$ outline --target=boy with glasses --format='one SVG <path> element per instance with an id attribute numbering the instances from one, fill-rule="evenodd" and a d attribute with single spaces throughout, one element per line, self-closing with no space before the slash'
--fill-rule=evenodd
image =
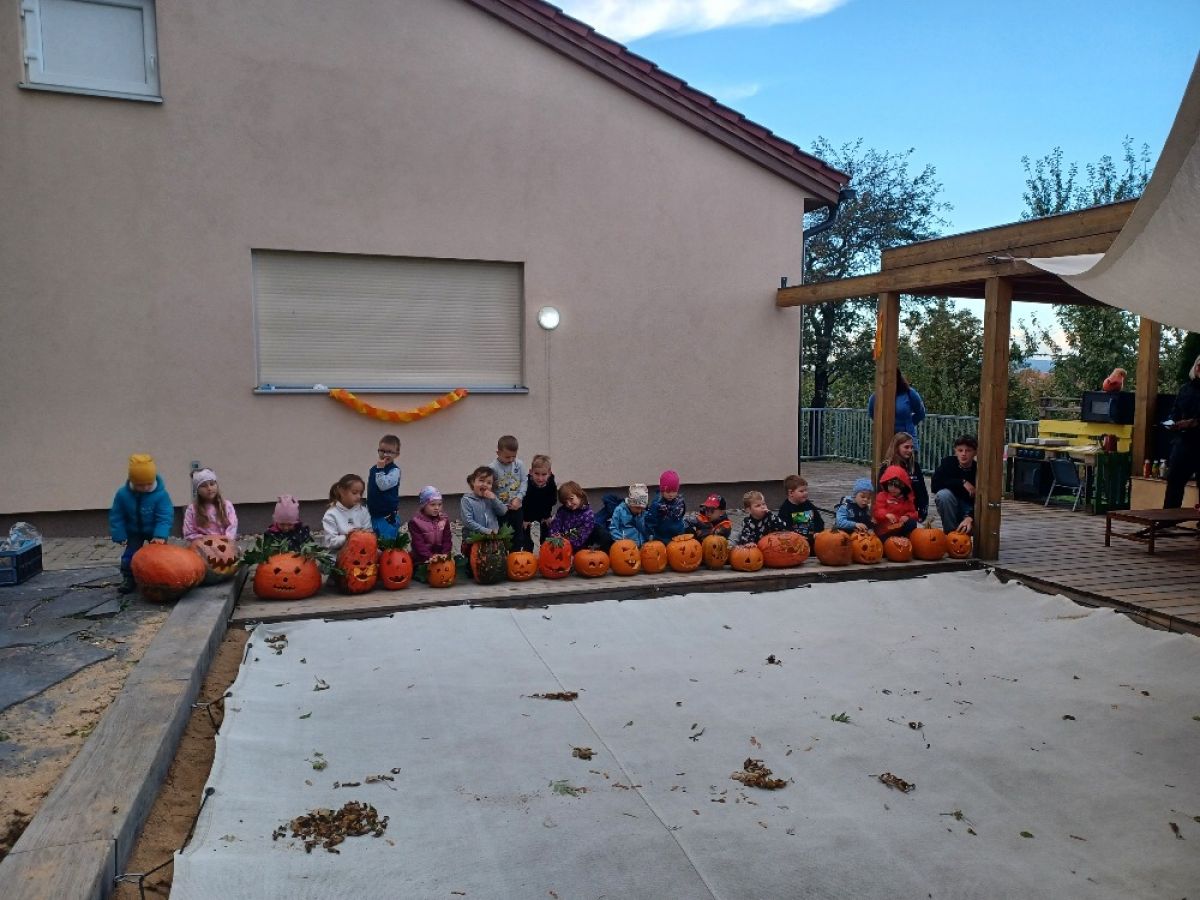
<path id="1" fill-rule="evenodd" d="M 367 480 L 367 504 L 373 529 L 380 538 L 388 540 L 396 538 L 399 530 L 398 517 L 399 489 L 401 470 L 395 461 L 402 445 L 397 435 L 389 434 L 381 438 L 378 445 L 378 462 L 370 468 Z"/>

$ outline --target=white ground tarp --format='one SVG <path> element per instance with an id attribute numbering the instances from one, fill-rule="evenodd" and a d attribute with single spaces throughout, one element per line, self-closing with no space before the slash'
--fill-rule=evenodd
<path id="1" fill-rule="evenodd" d="M 921 898 L 1116 898 L 1193 896 L 1200 885 L 1200 720 L 1200 640 L 1145 629 L 1106 609 L 1090 610 L 976 572 L 878 583 L 854 582 L 761 594 L 734 593 L 561 605 L 543 609 L 442 608 L 365 621 L 305 622 L 259 627 L 229 698 L 205 807 L 191 844 L 176 859 L 172 900 L 263 898 Z M 383 838 L 349 838 L 336 855 L 270 836 L 276 827 L 316 807 L 336 808 L 350 800 L 366 800 L 391 819 Z M 749 788 L 730 778 L 748 757 L 761 760 L 788 785 L 778 792 Z M 876 778 L 887 771 L 917 786 L 910 794 L 888 788 Z M 532 693 L 579 690 L 575 703 L 533 699 Z M 264 639 L 282 632 L 288 643 L 277 655 Z M 593 748 L 590 762 L 572 756 L 572 747 Z M 394 782 L 364 783 L 397 767 Z"/>
<path id="2" fill-rule="evenodd" d="M 1120 234 L 1103 257 L 1034 258 L 1027 261 L 1059 276 L 1076 288 L 1104 303 L 1178 327 L 1200 332 L 1200 135 L 1200 63 L 1198 59 L 1173 126 L 1148 186 Z"/>

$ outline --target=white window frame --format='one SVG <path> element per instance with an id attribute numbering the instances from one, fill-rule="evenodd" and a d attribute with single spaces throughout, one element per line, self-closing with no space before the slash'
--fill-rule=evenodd
<path id="1" fill-rule="evenodd" d="M 113 78 L 58 72 L 47 70 L 43 44 L 42 0 L 20 0 L 20 14 L 23 20 L 22 37 L 25 80 L 20 83 L 21 88 L 102 96 L 154 102 L 161 102 L 155 11 L 155 0 L 72 0 L 76 2 L 100 6 L 120 7 L 139 11 L 142 17 L 143 49 L 147 78 L 145 82 L 136 82 Z"/>
<path id="2" fill-rule="evenodd" d="M 255 362 L 255 394 L 325 393 L 336 387 L 359 393 L 443 393 L 462 387 L 474 393 L 528 393 L 525 377 L 525 310 L 523 262 L 312 252 L 256 248 L 251 251 Z M 431 368 L 390 365 L 396 360 L 410 361 L 432 351 Z M 303 359 L 308 347 L 314 347 L 311 359 Z"/>

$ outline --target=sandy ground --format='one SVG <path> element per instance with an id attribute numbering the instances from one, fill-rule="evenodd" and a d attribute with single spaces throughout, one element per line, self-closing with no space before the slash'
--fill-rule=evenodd
<path id="1" fill-rule="evenodd" d="M 195 819 L 203 791 L 213 760 L 216 730 L 213 720 L 220 726 L 224 716 L 223 703 L 211 706 L 212 720 L 205 709 L 196 709 L 192 713 L 171 766 L 125 868 L 126 872 L 146 872 L 166 862 L 166 866 L 145 879 L 143 886 L 148 896 L 168 896 L 171 886 L 174 852 L 181 847 Z M 230 629 L 226 633 L 210 667 L 198 697 L 199 702 L 212 702 L 222 697 L 237 675 L 249 633 L 242 629 Z M 119 900 L 140 900 L 136 883 L 121 883 L 114 896 Z"/>
<path id="2" fill-rule="evenodd" d="M 143 615 L 135 626 L 117 638 L 98 636 L 91 639 L 98 646 L 120 651 L 117 655 L 87 667 L 43 692 L 0 713 L 0 741 L 13 749 L 6 754 L 0 769 L 0 860 L 8 853 L 59 778 L 66 770 L 113 700 L 120 692 L 128 675 L 168 616 L 169 607 Z"/>

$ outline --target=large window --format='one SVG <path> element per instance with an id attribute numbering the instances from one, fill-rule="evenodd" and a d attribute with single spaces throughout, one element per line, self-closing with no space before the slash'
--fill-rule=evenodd
<path id="1" fill-rule="evenodd" d="M 522 390 L 523 267 L 519 263 L 368 256 L 255 250 L 252 254 L 257 341 L 258 383 L 259 390 L 311 390 L 315 385 L 360 390 L 440 392 L 460 387 L 476 390 Z"/>
<path id="2" fill-rule="evenodd" d="M 21 0 L 25 69 L 25 86 L 142 99 L 159 99 L 159 82 L 154 9 L 154 0 Z"/>

